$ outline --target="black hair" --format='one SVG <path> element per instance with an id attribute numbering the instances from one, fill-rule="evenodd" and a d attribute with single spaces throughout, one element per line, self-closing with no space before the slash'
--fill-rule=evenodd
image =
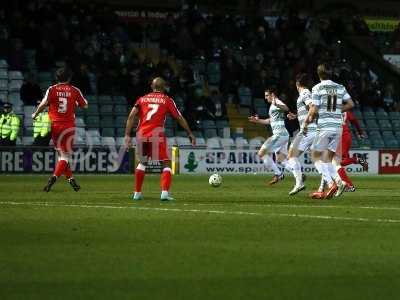
<path id="1" fill-rule="evenodd" d="M 72 71 L 67 67 L 61 67 L 63 68 L 59 68 L 56 72 L 56 78 L 58 82 L 69 82 L 71 80 L 72 76 Z"/>

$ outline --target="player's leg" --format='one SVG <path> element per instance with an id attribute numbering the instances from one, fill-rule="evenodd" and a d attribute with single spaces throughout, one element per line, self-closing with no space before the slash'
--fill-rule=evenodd
<path id="1" fill-rule="evenodd" d="M 157 159 L 161 161 L 163 166 L 163 169 L 160 178 L 160 183 L 161 193 L 160 197 L 161 201 L 169 201 L 174 200 L 170 195 L 170 189 L 172 181 L 172 177 L 171 160 L 170 156 L 168 152 L 168 148 L 167 141 L 165 137 L 161 137 L 159 142 L 158 149 L 158 157 Z"/>
<path id="2" fill-rule="evenodd" d="M 340 144 L 341 138 L 341 129 L 336 132 L 332 132 L 329 137 L 329 140 L 327 152 L 327 158 L 325 161 L 325 165 L 329 173 L 330 177 L 334 180 L 334 184 L 330 186 L 330 187 L 326 194 L 326 198 L 331 198 L 334 194 L 336 197 L 341 195 L 346 187 L 345 182 L 343 182 L 338 173 L 336 167 L 339 163 L 339 159 L 342 155 L 341 142 Z"/>
<path id="3" fill-rule="evenodd" d="M 259 157 L 261 158 L 265 166 L 269 169 L 273 171 L 274 175 L 273 179 L 269 182 L 269 184 L 273 184 L 279 181 L 279 178 L 282 176 L 282 172 L 281 172 L 276 164 L 273 159 L 272 156 L 273 151 L 272 151 L 274 144 L 277 140 L 277 136 L 272 136 L 266 140 L 258 152 Z"/>
<path id="4" fill-rule="evenodd" d="M 301 191 L 305 189 L 305 186 L 303 180 L 303 175 L 299 158 L 309 145 L 307 147 L 307 139 L 302 133 L 298 133 L 294 139 L 289 149 L 288 156 L 288 165 L 292 172 L 295 179 L 295 185 L 288 195 L 294 195 Z"/>
<path id="5" fill-rule="evenodd" d="M 135 156 L 138 163 L 136 167 L 134 175 L 135 179 L 135 189 L 134 193 L 132 197 L 133 200 L 139 200 L 143 199 L 142 192 L 142 188 L 145 176 L 145 172 L 147 164 L 148 155 L 150 144 L 151 143 L 138 139 L 137 140 L 137 144 Z"/>

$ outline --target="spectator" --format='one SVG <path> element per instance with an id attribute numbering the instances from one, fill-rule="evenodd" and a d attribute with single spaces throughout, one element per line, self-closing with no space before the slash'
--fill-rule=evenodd
<path id="1" fill-rule="evenodd" d="M 24 78 L 24 82 L 21 87 L 20 92 L 20 97 L 24 104 L 34 106 L 38 100 L 41 100 L 43 95 L 40 87 L 37 83 L 32 73 L 27 73 Z"/>
<path id="2" fill-rule="evenodd" d="M 0 117 L 0 146 L 8 147 L 15 146 L 21 122 L 20 118 L 13 112 L 11 103 L 3 103 L 3 113 Z"/>

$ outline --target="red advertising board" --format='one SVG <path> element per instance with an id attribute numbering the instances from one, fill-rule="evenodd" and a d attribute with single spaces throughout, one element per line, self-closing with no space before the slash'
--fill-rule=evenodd
<path id="1" fill-rule="evenodd" d="M 380 150 L 379 153 L 379 174 L 396 174 L 400 173 L 400 150 Z"/>

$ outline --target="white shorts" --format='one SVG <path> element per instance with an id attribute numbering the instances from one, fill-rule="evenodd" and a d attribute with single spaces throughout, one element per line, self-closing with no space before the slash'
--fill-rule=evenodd
<path id="1" fill-rule="evenodd" d="M 286 154 L 287 156 L 288 150 L 288 146 L 289 136 L 285 136 L 273 135 L 267 139 L 260 148 L 266 150 L 267 153 L 278 153 Z"/>
<path id="2" fill-rule="evenodd" d="M 341 134 L 341 129 L 336 130 L 338 131 L 317 131 L 311 147 L 311 151 L 312 150 L 320 152 L 327 150 L 331 151 L 336 153 L 337 151 L 338 146 L 340 142 Z"/>
<path id="3" fill-rule="evenodd" d="M 293 148 L 298 150 L 302 152 L 306 152 L 306 151 L 310 150 L 311 146 L 316 135 L 316 131 L 311 131 L 313 132 L 309 132 L 305 135 L 301 132 L 299 132 L 293 140 L 290 146 L 290 148 Z"/>

